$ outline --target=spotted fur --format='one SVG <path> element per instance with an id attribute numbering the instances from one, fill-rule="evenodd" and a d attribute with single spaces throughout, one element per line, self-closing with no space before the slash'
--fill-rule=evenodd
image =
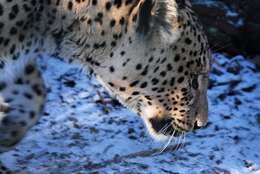
<path id="1" fill-rule="evenodd" d="M 98 80 L 124 105 L 142 117 L 151 135 L 159 139 L 168 137 L 173 134 L 177 136 L 183 132 L 187 132 L 193 129 L 194 125 L 203 126 L 207 121 L 207 94 L 208 74 L 210 66 L 210 52 L 208 43 L 198 19 L 191 9 L 190 1 L 166 0 L 26 0 L 21 1 L 9 0 L 0 0 L 0 131 L 0 151 L 7 151 L 16 145 L 22 138 L 30 127 L 34 125 L 40 117 L 45 100 L 46 92 L 42 78 L 35 61 L 35 57 L 43 54 L 61 57 L 70 62 L 78 62 L 92 69 Z M 167 127 L 164 131 L 160 131 L 165 127 Z"/>

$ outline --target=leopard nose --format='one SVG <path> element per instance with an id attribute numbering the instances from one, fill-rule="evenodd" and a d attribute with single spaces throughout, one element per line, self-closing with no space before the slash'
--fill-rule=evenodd
<path id="1" fill-rule="evenodd" d="M 193 129 L 196 130 L 204 127 L 202 126 L 204 125 L 200 125 L 197 121 L 194 123 L 194 125 Z"/>
<path id="2" fill-rule="evenodd" d="M 200 128 L 204 127 L 204 125 L 205 127 L 208 121 L 208 113 L 206 112 L 199 112 L 201 113 L 197 114 L 195 123 L 194 124 L 194 130 L 195 128 L 195 127 Z"/>

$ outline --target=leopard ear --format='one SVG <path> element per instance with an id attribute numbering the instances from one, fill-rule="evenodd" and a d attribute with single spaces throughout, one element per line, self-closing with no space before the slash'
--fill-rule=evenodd
<path id="1" fill-rule="evenodd" d="M 174 27 L 177 26 L 178 10 L 178 5 L 176 1 L 177 0 L 144 0 L 142 4 L 140 6 L 138 20 L 137 32 L 146 35 L 155 31 L 161 33 L 162 37 L 168 39 L 173 34 L 175 34 Z"/>
<path id="2" fill-rule="evenodd" d="M 139 8 L 139 14 L 138 19 L 137 32 L 138 32 L 145 35 L 150 31 L 152 24 L 152 12 L 154 5 L 154 0 L 144 0 L 146 1 L 142 2 Z"/>

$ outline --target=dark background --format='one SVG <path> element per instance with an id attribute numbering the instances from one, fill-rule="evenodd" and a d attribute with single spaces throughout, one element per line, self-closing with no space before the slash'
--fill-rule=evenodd
<path id="1" fill-rule="evenodd" d="M 205 31 L 206 31 L 213 51 L 225 53 L 231 56 L 237 55 L 241 54 L 249 58 L 259 65 L 260 65 L 260 0 L 198 0 L 192 0 L 194 10 L 195 10 L 204 26 Z"/>

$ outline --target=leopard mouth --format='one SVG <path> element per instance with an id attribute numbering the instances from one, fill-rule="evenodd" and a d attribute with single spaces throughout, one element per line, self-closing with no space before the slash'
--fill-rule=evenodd
<path id="1" fill-rule="evenodd" d="M 173 119 L 170 118 L 166 119 L 151 118 L 149 121 L 151 124 L 153 130 L 158 134 L 162 134 L 168 137 L 170 136 L 179 137 L 184 131 L 174 126 Z"/>

